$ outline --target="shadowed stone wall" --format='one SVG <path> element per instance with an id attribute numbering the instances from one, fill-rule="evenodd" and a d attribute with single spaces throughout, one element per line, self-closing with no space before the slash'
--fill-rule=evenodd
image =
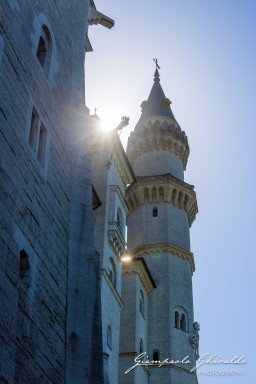
<path id="1" fill-rule="evenodd" d="M 1 307 L 0 328 L 0 382 L 7 384 L 16 383 L 59 384 L 66 383 L 102 383 L 101 333 L 98 266 L 99 258 L 94 249 L 92 221 L 92 200 L 88 136 L 87 111 L 84 98 L 84 63 L 89 1 L 38 1 L 4 0 L 0 6 L 0 208 L 0 303 Z"/>

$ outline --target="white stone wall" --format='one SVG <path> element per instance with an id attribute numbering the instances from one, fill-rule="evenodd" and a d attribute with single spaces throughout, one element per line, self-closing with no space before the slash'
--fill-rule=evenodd
<path id="1" fill-rule="evenodd" d="M 148 295 L 144 287 L 138 274 L 133 273 L 123 275 L 122 293 L 122 298 L 124 302 L 124 306 L 121 313 L 121 324 L 120 347 L 121 359 L 120 357 L 119 378 L 119 384 L 126 384 L 135 383 L 148 384 L 148 376 L 146 372 L 142 367 L 138 367 L 126 374 L 125 373 L 127 369 L 135 364 L 134 361 L 135 356 L 140 354 L 139 348 L 140 340 L 143 340 L 144 347 L 144 351 L 148 352 Z M 142 290 L 144 297 L 144 316 L 140 313 L 139 307 L 140 291 Z"/>
<path id="2" fill-rule="evenodd" d="M 189 224 L 187 214 L 184 210 L 167 203 L 151 204 L 147 203 L 138 207 L 133 213 L 128 216 L 127 220 L 128 232 L 127 236 L 128 246 L 128 251 L 132 251 L 137 247 L 141 245 L 156 244 L 171 244 L 188 250 L 190 249 L 189 230 Z M 158 216 L 153 218 L 153 209 L 155 206 L 158 210 Z"/>
<path id="3" fill-rule="evenodd" d="M 133 167 L 134 172 L 136 176 L 147 176 L 162 175 L 167 173 L 171 173 L 175 177 L 181 180 L 184 180 L 183 164 L 180 158 L 175 154 L 171 152 L 162 150 L 153 150 L 141 154 L 134 162 Z"/>
<path id="4" fill-rule="evenodd" d="M 105 380 L 109 379 L 112 384 L 118 384 L 119 345 L 120 337 L 120 320 L 121 308 L 123 304 L 121 297 L 122 273 L 122 265 L 120 259 L 121 254 L 125 249 L 121 252 L 119 247 L 115 247 L 113 243 L 110 239 L 109 230 L 114 231 L 114 236 L 120 236 L 125 243 L 125 235 L 126 215 L 127 207 L 124 199 L 125 185 L 115 160 L 115 148 L 110 138 L 102 133 L 96 121 L 93 121 L 94 129 L 92 141 L 92 172 L 93 184 L 101 201 L 102 205 L 94 212 L 95 220 L 94 236 L 96 249 L 101 254 L 101 270 L 102 276 L 101 280 L 102 328 L 103 350 L 108 354 L 106 368 Z M 114 261 L 116 269 L 116 286 L 112 284 L 108 276 L 109 272 L 110 258 Z M 107 331 L 109 324 L 112 329 L 112 347 L 107 346 Z M 123 225 L 121 229 L 117 226 L 117 215 L 119 209 L 123 219 Z M 110 159 L 111 164 L 107 165 Z"/>
<path id="5" fill-rule="evenodd" d="M 193 320 L 192 282 L 192 276 L 189 262 L 171 254 L 157 254 L 153 255 L 145 256 L 145 259 L 157 286 L 150 296 L 149 303 L 149 326 L 150 344 L 150 350 L 159 349 L 161 353 L 171 353 L 173 357 L 178 358 L 183 354 L 193 353 L 189 343 L 189 334 L 192 330 Z M 188 324 L 187 333 L 175 328 L 175 308 L 182 307 L 186 312 L 188 316 Z M 163 327 L 167 327 L 166 331 L 170 339 L 167 343 L 161 343 L 162 331 Z M 178 338 L 180 341 L 180 347 L 176 349 L 173 346 L 178 344 Z M 159 321 L 155 321 L 155 318 L 160 311 Z M 180 348 L 183 344 L 183 350 Z M 183 342 L 186 338 L 187 342 Z"/>

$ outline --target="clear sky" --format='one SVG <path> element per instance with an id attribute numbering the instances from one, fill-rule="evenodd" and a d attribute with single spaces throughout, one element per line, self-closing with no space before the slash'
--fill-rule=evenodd
<path id="1" fill-rule="evenodd" d="M 130 125 L 124 129 L 121 137 L 125 146 L 129 134 L 140 117 L 140 103 L 147 98 L 153 84 L 154 63 L 153 57 L 159 59 L 161 84 L 166 95 L 172 102 L 172 110 L 179 124 L 188 136 L 191 152 L 185 177 L 186 182 L 195 185 L 199 208 L 199 214 L 191 229 L 191 249 L 195 256 L 196 270 L 193 277 L 195 319 L 201 324 L 200 339 L 200 356 L 206 353 L 215 354 L 225 359 L 245 355 L 248 364 L 241 366 L 207 366 L 204 370 L 246 371 L 246 376 L 199 377 L 199 384 L 251 384 L 255 382 L 255 368 L 256 358 L 255 349 L 256 335 L 255 287 L 256 254 L 255 197 L 256 185 L 255 181 L 256 153 L 255 143 L 256 83 L 256 1 L 242 0 L 140 0 L 136 1 L 96 0 L 97 9 L 115 20 L 115 26 L 111 31 L 99 26 L 90 26 L 89 37 L 95 51 L 86 55 L 86 101 L 93 114 L 95 106 L 98 114 L 106 124 L 118 125 L 121 115 L 130 116 Z"/>

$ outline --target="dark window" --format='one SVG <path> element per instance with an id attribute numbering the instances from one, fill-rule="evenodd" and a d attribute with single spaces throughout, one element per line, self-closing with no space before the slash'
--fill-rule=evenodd
<path id="1" fill-rule="evenodd" d="M 144 317 L 144 296 L 142 291 L 140 291 L 139 307 L 139 310 L 143 317 Z"/>
<path id="2" fill-rule="evenodd" d="M 188 327 L 187 326 L 187 317 L 183 310 L 181 308 L 180 311 L 175 311 L 175 328 L 179 329 L 186 332 Z"/>
<path id="3" fill-rule="evenodd" d="M 40 63 L 43 68 L 46 60 L 47 51 L 46 46 L 46 45 L 45 41 L 42 36 L 41 36 L 39 40 L 38 48 L 37 52 L 37 56 Z"/>
<path id="4" fill-rule="evenodd" d="M 153 353 L 153 361 L 159 361 L 160 360 L 159 357 L 159 351 L 158 350 L 154 350 Z"/>
<path id="5" fill-rule="evenodd" d="M 153 209 L 153 217 L 158 217 L 158 209 L 159 208 L 155 207 Z"/>
<path id="6" fill-rule="evenodd" d="M 29 277 L 30 273 L 30 266 L 29 257 L 25 250 L 23 248 L 20 252 L 20 269 L 19 274 L 21 278 L 28 277 Z"/>
<path id="7" fill-rule="evenodd" d="M 38 159 L 41 164 L 44 165 L 45 161 L 46 145 L 46 139 L 47 131 L 43 124 L 41 122 L 39 136 L 38 153 Z"/>
<path id="8" fill-rule="evenodd" d="M 144 352 L 144 348 L 142 339 L 140 339 L 139 350 L 139 354 L 143 353 Z"/>
<path id="9" fill-rule="evenodd" d="M 36 107 L 33 107 L 32 112 L 30 125 L 29 138 L 29 144 L 30 146 L 36 154 L 38 160 L 44 168 L 46 157 L 47 135 L 47 130 L 43 124 L 39 117 L 39 115 L 35 108 Z"/>
<path id="10" fill-rule="evenodd" d="M 179 328 L 178 329 L 180 328 L 180 316 L 178 312 L 176 310 L 175 315 L 175 328 Z"/>
<path id="11" fill-rule="evenodd" d="M 37 111 L 33 107 L 31 118 L 30 128 L 29 139 L 29 145 L 30 145 L 32 149 L 36 151 L 37 144 L 37 140 L 38 122 L 38 115 Z"/>
<path id="12" fill-rule="evenodd" d="M 181 319 L 181 329 L 184 331 L 186 331 L 186 327 L 187 329 L 186 324 L 186 318 L 185 314 L 182 314 Z"/>
<path id="13" fill-rule="evenodd" d="M 41 33 L 38 44 L 37 55 L 38 60 L 44 71 L 46 75 L 48 75 L 51 61 L 52 51 L 52 40 L 50 32 L 46 25 L 43 25 L 42 28 Z"/>
<path id="14" fill-rule="evenodd" d="M 110 325 L 108 325 L 107 334 L 107 344 L 110 349 L 112 348 L 112 329 Z"/>
<path id="15" fill-rule="evenodd" d="M 115 263 L 112 257 L 109 259 L 108 274 L 108 275 L 111 281 L 116 288 L 116 286 L 117 275 Z"/>

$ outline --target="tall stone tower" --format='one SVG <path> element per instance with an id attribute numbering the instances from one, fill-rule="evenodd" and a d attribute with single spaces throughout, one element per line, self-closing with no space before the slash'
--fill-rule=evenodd
<path id="1" fill-rule="evenodd" d="M 123 277 L 122 296 L 125 305 L 123 310 L 121 322 L 120 369 L 120 384 L 129 383 L 150 383 L 193 384 L 197 383 L 196 373 L 192 369 L 196 364 L 196 358 L 198 354 L 198 330 L 199 324 L 194 322 L 192 290 L 192 275 L 195 269 L 193 255 L 190 251 L 190 242 L 189 229 L 198 211 L 194 187 L 184 182 L 184 172 L 189 154 L 189 147 L 186 134 L 181 129 L 174 116 L 170 107 L 171 101 L 166 97 L 160 84 L 160 79 L 157 65 L 154 77 L 154 83 L 148 98 L 141 104 L 142 114 L 128 141 L 127 154 L 137 180 L 127 187 L 126 197 L 130 212 L 127 219 L 128 233 L 128 252 L 132 259 L 123 264 Z M 163 364 L 161 368 L 156 364 L 136 368 L 124 375 L 125 370 L 134 364 L 134 358 L 142 352 L 146 352 L 144 359 L 165 361 L 168 357 L 170 362 L 188 358 L 181 363 Z"/>

